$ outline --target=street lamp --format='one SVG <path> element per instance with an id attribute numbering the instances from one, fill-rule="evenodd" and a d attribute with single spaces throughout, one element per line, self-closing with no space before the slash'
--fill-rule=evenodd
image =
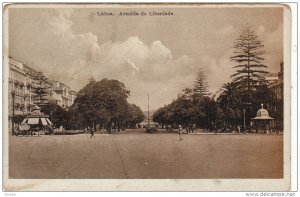
<path id="1" fill-rule="evenodd" d="M 246 120 L 244 119 L 246 119 L 245 115 L 246 117 L 245 113 L 246 109 L 245 111 L 245 107 L 243 110 L 243 127 L 245 130 L 246 126 Z"/>
<path id="2" fill-rule="evenodd" d="M 29 112 L 27 110 L 26 99 L 27 97 L 28 99 L 29 95 L 28 93 L 25 93 L 23 97 L 24 99 L 24 107 L 23 114 L 25 115 Z"/>
<path id="3" fill-rule="evenodd" d="M 243 111 L 243 128 L 245 132 L 246 130 L 246 108 L 247 106 L 251 106 L 253 104 L 251 103 L 243 103 L 244 106 Z"/>
<path id="4" fill-rule="evenodd" d="M 15 108 L 14 110 L 15 106 L 15 91 L 13 90 L 11 91 L 12 99 L 12 135 L 15 135 L 14 126 L 14 121 L 15 113 L 14 115 L 15 112 Z"/>

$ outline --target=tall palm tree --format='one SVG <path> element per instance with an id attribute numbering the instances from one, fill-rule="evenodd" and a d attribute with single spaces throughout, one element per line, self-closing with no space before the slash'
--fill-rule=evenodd
<path id="1" fill-rule="evenodd" d="M 217 102 L 219 102 L 220 106 L 223 111 L 225 116 L 224 123 L 225 127 L 229 126 L 233 126 L 235 125 L 237 120 L 240 119 L 240 113 L 241 97 L 240 92 L 237 86 L 238 86 L 237 83 L 232 82 L 230 83 L 223 84 L 223 85 L 221 89 L 221 93 L 217 99 Z"/>
<path id="2" fill-rule="evenodd" d="M 234 108 L 237 106 L 239 102 L 237 88 L 235 83 L 234 82 L 230 82 L 230 83 L 223 84 L 223 85 L 220 91 L 222 91 L 217 100 L 220 104 L 220 106 L 224 109 Z"/>

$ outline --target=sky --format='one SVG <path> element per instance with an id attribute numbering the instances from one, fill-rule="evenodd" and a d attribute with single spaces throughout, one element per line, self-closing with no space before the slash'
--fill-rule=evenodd
<path id="1" fill-rule="evenodd" d="M 264 64 L 268 65 L 268 72 L 279 72 L 279 64 L 283 59 L 283 9 L 279 7 L 255 7 L 251 8 L 239 7 L 198 7 L 194 6 L 182 8 L 172 7 L 125 8 L 109 7 L 103 8 L 97 7 L 77 8 L 9 8 L 9 55 L 13 58 L 43 72 L 48 78 L 63 82 L 76 91 L 78 91 L 86 85 L 91 77 L 98 81 L 104 78 L 116 79 L 124 83 L 126 87 L 130 92 L 129 102 L 140 106 L 143 110 L 147 110 L 147 95 L 150 94 L 150 109 L 156 109 L 165 105 L 176 99 L 183 89 L 193 87 L 196 73 L 201 69 L 205 72 L 210 92 L 215 93 L 225 83 L 230 82 L 230 75 L 234 73 L 234 62 L 229 61 L 234 52 L 233 47 L 234 42 L 245 25 L 251 25 L 265 46 Z M 155 12 L 169 11 L 175 14 L 172 16 L 119 16 L 119 12 L 129 12 L 131 11 L 142 12 L 157 11 Z M 97 16 L 97 12 L 112 12 L 115 16 Z"/>

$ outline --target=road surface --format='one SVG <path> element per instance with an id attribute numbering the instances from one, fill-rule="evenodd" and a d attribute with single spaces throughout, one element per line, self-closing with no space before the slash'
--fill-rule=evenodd
<path id="1" fill-rule="evenodd" d="M 10 178 L 36 178 L 59 179 L 64 178 L 105 179 L 112 178 L 121 179 L 174 178 L 178 179 L 191 178 L 283 178 L 283 135 L 264 135 L 260 134 L 238 135 L 191 135 L 183 134 L 183 140 L 179 141 L 178 134 L 174 133 L 164 133 L 148 134 L 142 129 L 128 130 L 114 135 L 104 134 L 95 134 L 95 139 L 90 139 L 90 134 L 46 136 L 34 137 L 9 136 L 9 174 Z"/>

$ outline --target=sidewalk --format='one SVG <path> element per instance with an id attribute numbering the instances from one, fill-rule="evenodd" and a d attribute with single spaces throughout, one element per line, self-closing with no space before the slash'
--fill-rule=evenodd
<path id="1" fill-rule="evenodd" d="M 283 135 L 283 132 L 281 131 L 277 133 L 272 132 L 267 134 L 265 133 L 246 133 L 240 132 L 242 133 L 232 132 L 223 133 L 211 132 L 200 132 L 188 133 L 184 132 L 183 134 L 192 135 Z"/>

